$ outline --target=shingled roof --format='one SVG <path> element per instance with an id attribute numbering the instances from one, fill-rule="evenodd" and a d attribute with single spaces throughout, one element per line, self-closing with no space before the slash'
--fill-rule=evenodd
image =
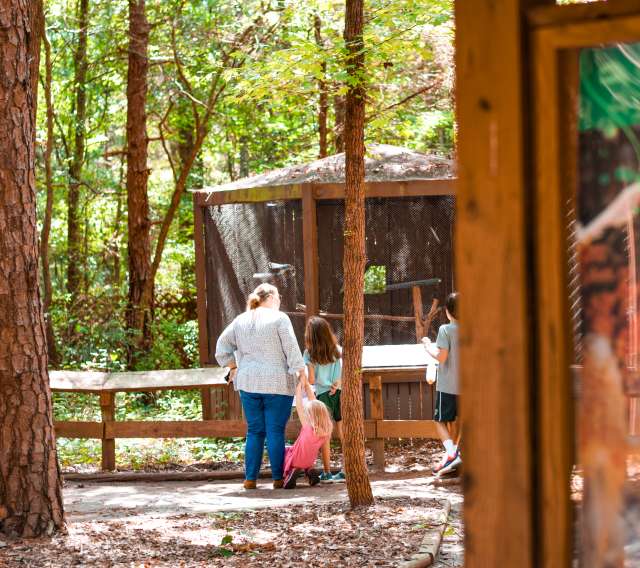
<path id="1" fill-rule="evenodd" d="M 365 161 L 365 179 L 369 182 L 386 182 L 449 178 L 453 177 L 453 162 L 445 158 L 424 154 L 405 148 L 380 144 L 367 144 Z M 207 193 L 268 187 L 275 187 L 314 183 L 345 183 L 345 154 L 342 153 L 301 165 L 290 166 L 262 174 L 246 177 L 230 183 L 194 190 Z"/>

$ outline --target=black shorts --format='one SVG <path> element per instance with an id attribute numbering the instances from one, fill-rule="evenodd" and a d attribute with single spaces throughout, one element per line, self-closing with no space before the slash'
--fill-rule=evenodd
<path id="1" fill-rule="evenodd" d="M 457 401 L 458 395 L 456 395 L 439 391 L 436 391 L 436 402 L 434 416 L 434 420 L 438 422 L 454 422 L 457 417 Z"/>
<path id="2" fill-rule="evenodd" d="M 317 399 L 322 402 L 326 405 L 332 418 L 336 422 L 340 422 L 342 418 L 341 415 L 341 389 L 337 389 L 334 395 L 331 395 L 329 391 L 328 391 L 317 396 Z"/>

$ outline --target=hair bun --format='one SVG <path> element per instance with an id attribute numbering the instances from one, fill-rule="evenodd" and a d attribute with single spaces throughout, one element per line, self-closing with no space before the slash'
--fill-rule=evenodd
<path id="1" fill-rule="evenodd" d="M 248 302 L 248 306 L 251 310 L 255 309 L 260 306 L 261 300 L 258 294 L 254 292 L 249 295 Z"/>

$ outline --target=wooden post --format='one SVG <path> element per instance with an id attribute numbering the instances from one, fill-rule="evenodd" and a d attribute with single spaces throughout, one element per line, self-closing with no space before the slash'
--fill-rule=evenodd
<path id="1" fill-rule="evenodd" d="M 531 257 L 529 233 L 531 228 L 528 149 L 527 56 L 522 11 L 542 0 L 504 0 L 497 9 L 494 0 L 455 1 L 456 38 L 456 69 L 459 173 L 456 201 L 456 280 L 459 284 L 461 321 L 460 333 L 461 415 L 464 434 L 465 544 L 465 567 L 507 566 L 536 567 L 537 541 L 535 522 L 534 450 L 532 389 L 534 360 L 530 348 L 533 337 L 531 321 Z M 477 370 L 482 368 L 483 380 L 478 382 Z M 487 408 L 509 410 L 488 413 Z"/>
<path id="2" fill-rule="evenodd" d="M 115 393 L 111 392 L 100 392 L 100 399 L 101 414 L 103 425 L 102 450 L 102 471 L 112 471 L 116 469 L 115 443 L 115 439 L 111 438 L 107 439 L 105 423 L 110 422 L 115 420 Z"/>
<path id="3" fill-rule="evenodd" d="M 571 565 L 573 556 L 574 508 L 571 497 L 571 479 L 575 446 L 572 378 L 569 367 L 573 362 L 573 339 L 569 303 L 569 240 L 567 234 L 567 200 L 574 201 L 577 182 L 578 105 L 579 75 L 578 54 L 574 51 L 564 52 L 560 58 L 548 41 L 533 34 L 534 75 L 533 94 L 535 117 L 535 203 L 536 221 L 534 231 L 536 259 L 537 374 L 537 422 L 538 449 L 537 460 L 539 518 L 543 519 L 539 530 L 538 565 L 542 568 Z"/>
<path id="4" fill-rule="evenodd" d="M 302 190 L 303 230 L 304 264 L 304 287 L 306 311 L 306 316 L 308 318 L 319 313 L 319 270 L 317 222 L 317 215 L 316 200 L 313 194 L 313 185 L 305 185 Z"/>
<path id="5" fill-rule="evenodd" d="M 415 319 L 416 337 L 417 344 L 420 343 L 422 338 L 425 336 L 424 317 L 423 312 L 423 305 L 421 288 L 418 286 L 412 286 L 412 293 Z"/>
<path id="6" fill-rule="evenodd" d="M 374 376 L 369 379 L 369 390 L 371 413 L 371 419 L 376 420 L 384 420 L 382 393 L 382 380 L 381 376 Z M 376 437 L 370 443 L 373 452 L 374 462 L 374 467 L 376 471 L 384 472 L 385 468 L 385 455 L 384 438 L 377 438 L 377 424 L 376 427 Z"/>
<path id="7" fill-rule="evenodd" d="M 194 235 L 197 314 L 199 333 L 199 357 L 200 365 L 204 366 L 210 363 L 209 356 L 209 343 L 207 319 L 207 300 L 204 239 L 204 223 L 203 206 L 199 205 L 194 196 Z M 213 392 L 211 388 L 202 388 L 201 393 L 201 400 L 203 419 L 210 420 L 214 418 L 213 399 Z"/>

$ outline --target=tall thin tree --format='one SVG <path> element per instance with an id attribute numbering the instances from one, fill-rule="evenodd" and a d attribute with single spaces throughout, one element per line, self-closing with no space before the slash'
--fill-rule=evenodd
<path id="1" fill-rule="evenodd" d="M 353 507 L 373 504 L 373 496 L 368 476 L 365 455 L 361 376 L 362 353 L 364 340 L 364 276 L 366 260 L 365 239 L 365 172 L 364 155 L 365 95 L 365 62 L 363 32 L 364 20 L 364 0 L 346 0 L 344 37 L 347 50 L 346 64 L 348 77 L 344 133 L 346 181 L 345 197 L 344 260 L 344 326 L 343 415 L 344 456 L 347 486 L 350 502 Z"/>
<path id="2" fill-rule="evenodd" d="M 319 93 L 318 108 L 319 151 L 318 158 L 325 158 L 328 154 L 328 149 L 327 134 L 328 110 L 329 106 L 328 99 L 328 86 L 326 80 L 327 63 L 323 60 L 321 64 L 321 70 L 322 78 L 318 80 L 318 89 Z M 322 36 L 322 20 L 318 14 L 314 14 L 314 31 L 316 43 L 320 50 L 324 50 L 325 46 Z"/>
<path id="3" fill-rule="evenodd" d="M 86 85 L 88 66 L 88 35 L 89 13 L 89 0 L 78 0 L 76 17 L 78 38 L 74 56 L 74 102 L 73 135 L 74 145 L 69 167 L 69 181 L 67 207 L 67 290 L 74 301 L 80 291 L 81 281 L 81 274 L 80 265 L 82 258 L 82 242 L 80 228 L 80 211 L 79 207 L 82 170 L 84 164 L 86 143 L 86 124 L 87 108 Z"/>
<path id="4" fill-rule="evenodd" d="M 38 279 L 38 237 L 36 217 L 35 164 L 35 118 L 39 41 L 42 14 L 40 1 L 27 3 L 21 0 L 4 0 L 0 16 L 0 333 L 0 533 L 29 537 L 41 535 L 63 527 L 64 521 L 60 473 L 56 457 L 51 398 L 48 379 L 45 329 Z"/>
<path id="5" fill-rule="evenodd" d="M 148 181 L 149 171 L 147 161 L 148 142 L 147 129 L 146 99 L 148 86 L 148 54 L 149 26 L 145 12 L 145 0 L 129 0 L 129 41 L 127 95 L 127 171 L 128 247 L 129 289 L 127 316 L 127 327 L 138 335 L 130 351 L 129 362 L 130 366 L 135 360 L 135 352 L 146 350 L 150 343 L 150 312 L 153 292 L 149 301 L 143 301 L 143 296 L 151 278 L 151 243 L 148 192 Z"/>

